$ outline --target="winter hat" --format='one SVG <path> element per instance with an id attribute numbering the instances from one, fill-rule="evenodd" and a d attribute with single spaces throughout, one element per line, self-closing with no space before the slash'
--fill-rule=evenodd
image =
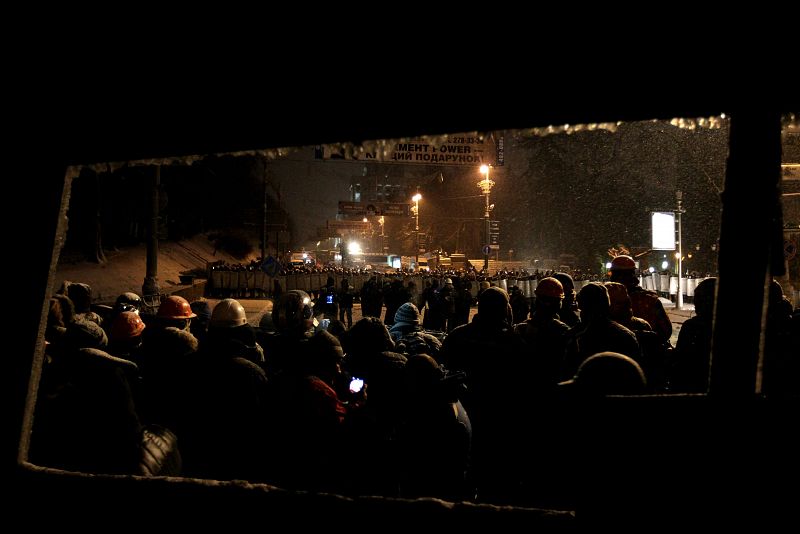
<path id="1" fill-rule="evenodd" d="M 597 315 L 608 316 L 610 309 L 610 300 L 607 288 L 602 283 L 596 282 L 589 282 L 578 292 L 577 300 L 582 313 L 589 312 L 593 315 Z"/>
<path id="2" fill-rule="evenodd" d="M 65 334 L 65 342 L 68 347 L 74 349 L 87 348 L 104 349 L 108 344 L 108 339 L 104 330 L 96 323 L 89 321 L 79 319 L 68 325 Z"/>
<path id="3" fill-rule="evenodd" d="M 609 395 L 641 394 L 645 392 L 647 383 L 645 375 L 640 366 L 631 358 L 622 354 L 613 352 L 601 352 L 588 358 L 580 365 L 574 378 L 564 382 L 559 383 L 559 386 L 568 386 L 577 387 L 581 391 L 594 394 Z"/>
<path id="4" fill-rule="evenodd" d="M 92 291 L 90 285 L 82 283 L 66 282 L 66 295 L 73 301 L 77 313 L 82 313 L 90 311 L 92 296 Z"/>
<path id="5" fill-rule="evenodd" d="M 478 315 L 482 324 L 497 324 L 506 323 L 511 324 L 513 321 L 513 316 L 507 292 L 502 288 L 495 286 L 491 286 L 480 294 L 478 301 Z"/>
<path id="6" fill-rule="evenodd" d="M 210 321 L 212 313 L 209 303 L 204 299 L 196 300 L 190 303 L 190 307 L 193 312 L 197 315 L 197 320 L 203 324 L 206 324 Z"/>
<path id="7" fill-rule="evenodd" d="M 272 333 L 276 333 L 276 328 L 273 319 L 271 310 L 264 312 L 259 322 L 259 327 L 263 332 Z"/>
<path id="8" fill-rule="evenodd" d="M 559 281 L 562 285 L 566 296 L 570 297 L 574 288 L 574 280 L 568 273 L 558 272 L 552 275 L 552 277 Z"/>
<path id="9" fill-rule="evenodd" d="M 314 335 L 304 346 L 306 350 L 305 354 L 306 362 L 309 366 L 315 369 L 323 368 L 328 369 L 332 366 L 342 361 L 344 354 L 341 344 L 338 339 L 327 331 L 321 330 Z"/>
<path id="10" fill-rule="evenodd" d="M 399 323 L 417 325 L 420 323 L 420 313 L 417 307 L 412 302 L 406 302 L 399 307 L 394 317 L 395 324 Z"/>
<path id="11" fill-rule="evenodd" d="M 185 330 L 174 327 L 167 327 L 157 333 L 157 337 L 154 341 L 159 348 L 159 352 L 167 357 L 178 357 L 183 356 L 197 352 L 199 343 L 195 336 Z"/>

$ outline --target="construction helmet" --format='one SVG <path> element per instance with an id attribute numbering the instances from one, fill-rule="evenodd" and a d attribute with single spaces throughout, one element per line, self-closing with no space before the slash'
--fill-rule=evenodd
<path id="1" fill-rule="evenodd" d="M 227 298 L 217 303 L 212 312 L 209 327 L 233 328 L 247 324 L 247 319 L 245 311 L 243 307 L 237 300 L 231 298 Z"/>
<path id="2" fill-rule="evenodd" d="M 110 330 L 110 337 L 112 341 L 119 341 L 132 339 L 140 335 L 145 328 L 145 325 L 137 311 L 123 311 L 114 317 Z"/>
<path id="3" fill-rule="evenodd" d="M 313 311 L 310 297 L 305 291 L 299 290 L 291 290 L 282 294 L 275 303 L 272 312 L 272 317 L 274 324 L 279 332 L 284 333 L 301 333 L 310 330 L 313 326 Z"/>
<path id="4" fill-rule="evenodd" d="M 634 270 L 636 267 L 634 260 L 630 256 L 626 255 L 620 255 L 612 259 L 611 266 L 611 270 Z"/>
<path id="5" fill-rule="evenodd" d="M 564 289 L 562 283 L 558 280 L 552 277 L 546 277 L 539 281 L 534 292 L 537 297 L 546 297 L 564 299 Z"/>
<path id="6" fill-rule="evenodd" d="M 174 295 L 170 295 L 163 300 L 160 305 L 157 312 L 157 317 L 164 319 L 171 319 L 178 320 L 195 318 L 196 314 L 192 310 L 188 301 L 182 297 Z"/>
<path id="7" fill-rule="evenodd" d="M 115 305 L 115 309 L 124 311 L 123 306 L 132 307 L 140 311 L 144 303 L 138 294 L 131 292 L 126 292 L 119 295 L 116 300 Z"/>

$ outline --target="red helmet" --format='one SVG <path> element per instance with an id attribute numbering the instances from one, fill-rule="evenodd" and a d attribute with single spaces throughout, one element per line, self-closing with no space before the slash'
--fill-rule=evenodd
<path id="1" fill-rule="evenodd" d="M 157 317 L 164 319 L 173 319 L 177 320 L 184 319 L 190 319 L 196 317 L 196 315 L 192 310 L 189 303 L 185 298 L 179 296 L 171 295 L 162 300 L 157 312 Z"/>
<path id="2" fill-rule="evenodd" d="M 564 298 L 564 291 L 563 286 L 560 281 L 552 277 L 546 277 L 539 281 L 534 291 L 536 296 L 539 297 Z"/>
<path id="3" fill-rule="evenodd" d="M 138 312 L 130 311 L 124 311 L 115 316 L 110 329 L 110 336 L 112 340 L 126 340 L 134 338 L 140 335 L 146 326 L 140 317 Z"/>
<path id="4" fill-rule="evenodd" d="M 619 255 L 612 259 L 611 266 L 611 270 L 634 270 L 636 266 L 634 259 L 627 255 Z"/>

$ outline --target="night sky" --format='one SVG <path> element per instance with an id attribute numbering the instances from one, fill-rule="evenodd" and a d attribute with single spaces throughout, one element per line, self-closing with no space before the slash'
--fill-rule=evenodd
<path id="1" fill-rule="evenodd" d="M 683 190 L 685 213 L 683 220 L 684 244 L 695 253 L 688 269 L 710 270 L 712 245 L 718 236 L 721 188 L 723 184 L 727 146 L 727 122 L 721 121 L 722 128 L 680 128 L 665 122 L 624 123 L 611 128 L 548 134 L 523 130 L 493 132 L 494 136 L 505 140 L 505 165 L 492 167 L 491 178 L 496 182 L 489 199 L 495 206 L 490 218 L 500 221 L 500 258 L 523 260 L 556 258 L 563 253 L 576 256 L 576 267 L 597 271 L 606 260 L 609 247 L 623 245 L 638 254 L 650 248 L 650 212 L 675 210 L 677 189 Z M 179 239 L 201 232 L 233 232 L 251 242 L 258 253 L 263 225 L 264 190 L 266 185 L 269 239 L 273 246 L 278 230 L 293 250 L 313 250 L 319 239 L 317 229 L 336 216 L 339 201 L 351 201 L 350 183 L 361 182 L 364 189 L 375 183 L 397 185 L 409 191 L 407 202 L 418 187 L 424 199 L 420 203 L 420 230 L 426 234 L 430 248 L 481 257 L 484 200 L 476 183 L 483 178 L 477 166 L 409 164 L 320 159 L 314 147 L 301 147 L 271 161 L 261 156 L 210 156 L 189 164 L 179 160 L 161 167 L 162 238 Z M 123 245 L 144 239 L 147 187 L 154 171 L 152 166 L 120 166 L 109 172 L 85 169 L 74 184 L 68 249 L 89 250 L 96 218 L 100 221 L 104 247 Z M 390 253 L 413 254 L 413 217 L 385 217 Z M 644 254 L 642 260 L 656 262 L 655 255 Z M 322 239 L 321 248 L 333 246 Z"/>

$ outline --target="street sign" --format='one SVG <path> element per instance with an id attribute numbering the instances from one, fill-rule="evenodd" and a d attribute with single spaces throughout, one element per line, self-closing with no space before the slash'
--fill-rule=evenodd
<path id="1" fill-rule="evenodd" d="M 388 216 L 393 215 L 408 216 L 409 212 L 410 204 L 404 203 L 382 203 L 381 206 L 381 215 L 386 215 Z"/>
<path id="2" fill-rule="evenodd" d="M 359 202 L 354 202 L 338 201 L 338 213 L 342 215 L 363 215 L 365 211 L 365 207 L 363 203 Z"/>
<path id="3" fill-rule="evenodd" d="M 491 249 L 490 245 L 485 245 L 482 247 L 482 251 L 484 255 L 488 255 L 489 254 Z"/>
<path id="4" fill-rule="evenodd" d="M 490 228 L 491 232 L 499 232 L 499 225 L 500 221 L 498 220 L 490 220 Z"/>
<path id="5" fill-rule="evenodd" d="M 341 215 L 362 216 L 378 216 L 382 215 L 389 216 L 409 216 L 410 203 L 404 203 L 363 202 L 338 201 L 338 213 Z"/>
<path id="6" fill-rule="evenodd" d="M 263 262 L 260 268 L 264 272 L 271 277 L 275 277 L 280 270 L 280 264 L 274 257 L 270 255 Z"/>
<path id="7" fill-rule="evenodd" d="M 489 246 L 490 250 L 499 250 L 499 248 L 500 248 L 498 244 L 492 244 L 490 245 Z"/>
<path id="8" fill-rule="evenodd" d="M 499 233 L 491 233 L 490 236 L 489 244 L 495 246 L 499 245 Z"/>
<path id="9" fill-rule="evenodd" d="M 369 230 L 370 226 L 369 222 L 358 221 L 348 220 L 328 220 L 327 225 L 328 229 L 353 230 L 361 231 L 365 231 Z"/>

